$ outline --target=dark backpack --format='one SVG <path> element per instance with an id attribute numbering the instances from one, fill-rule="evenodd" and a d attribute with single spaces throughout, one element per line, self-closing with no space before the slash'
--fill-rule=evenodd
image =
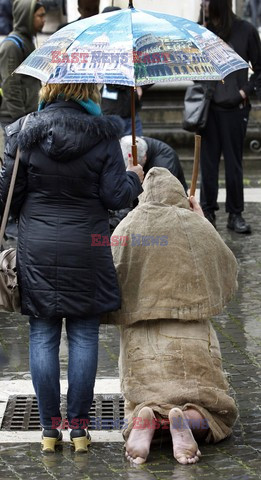
<path id="1" fill-rule="evenodd" d="M 7 41 L 11 41 L 17 45 L 22 51 L 25 60 L 25 54 L 24 43 L 22 39 L 19 36 L 15 34 L 9 34 L 1 43 L 1 44 Z M 0 76 L 0 108 L 2 103 L 3 94 L 1 86 L 1 73 Z"/>

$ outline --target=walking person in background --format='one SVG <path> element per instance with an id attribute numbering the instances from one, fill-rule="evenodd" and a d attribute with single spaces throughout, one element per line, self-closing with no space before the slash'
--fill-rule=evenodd
<path id="1" fill-rule="evenodd" d="M 216 225 L 216 212 L 219 208 L 217 203 L 219 167 L 221 154 L 223 153 L 225 166 L 226 194 L 226 202 L 225 207 L 228 214 L 227 228 L 239 233 L 251 233 L 251 229 L 242 216 L 244 208 L 243 185 L 243 169 L 242 165 L 243 145 L 246 132 L 250 108 L 250 102 L 249 97 L 254 90 L 256 80 L 261 77 L 261 45 L 259 35 L 255 27 L 249 22 L 241 19 L 232 12 L 232 0 L 206 0 L 203 4 L 207 28 L 216 34 L 231 46 L 245 61 L 250 62 L 253 73 L 248 80 L 248 69 L 243 69 L 232 73 L 224 79 L 224 83 L 218 81 L 211 102 L 207 124 L 202 133 L 201 156 L 201 179 L 200 202 L 205 215 L 212 224 Z"/>
<path id="2" fill-rule="evenodd" d="M 33 111 L 37 110 L 38 102 L 38 96 L 41 85 L 40 81 L 30 76 L 18 74 L 12 75 L 15 69 L 35 50 L 34 37 L 37 33 L 41 32 L 45 23 L 45 9 L 42 3 L 31 0 L 14 0 L 13 5 L 13 19 L 14 27 L 12 33 L 0 44 L 0 73 L 3 96 L 0 112 L 0 122 L 2 127 Z"/>
<path id="3" fill-rule="evenodd" d="M 108 209 L 123 209 L 142 192 L 143 171 L 141 165 L 133 166 L 130 161 L 127 173 L 118 139 L 121 133 L 122 121 L 116 117 L 101 115 L 99 90 L 96 84 L 47 84 L 40 92 L 40 111 L 31 114 L 25 129 L 20 132 L 23 118 L 8 127 L 6 150 L 0 181 L 0 205 L 3 212 L 7 196 L 17 144 L 22 152 L 11 207 L 12 214 L 18 221 L 17 272 L 21 299 L 21 313 L 29 316 L 30 328 L 30 369 L 38 403 L 42 428 L 43 451 L 53 451 L 62 438 L 58 425 L 61 421 L 59 349 L 63 317 L 65 318 L 69 349 L 67 407 L 67 416 L 71 433 L 71 440 L 77 452 L 87 451 L 90 439 L 87 429 L 97 367 L 98 336 L 101 313 L 116 310 L 120 307 L 120 295 L 110 247 L 106 244 L 97 249 L 92 246 L 93 236 L 109 236 Z"/>

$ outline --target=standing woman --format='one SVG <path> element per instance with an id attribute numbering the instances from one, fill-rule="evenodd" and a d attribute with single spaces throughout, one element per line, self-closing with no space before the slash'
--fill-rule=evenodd
<path id="1" fill-rule="evenodd" d="M 220 157 L 223 152 L 225 167 L 226 191 L 226 210 L 228 217 L 227 227 L 238 233 L 251 233 L 251 227 L 245 221 L 241 215 L 244 209 L 243 186 L 243 170 L 242 165 L 243 145 L 246 132 L 250 108 L 249 96 L 254 90 L 256 80 L 261 77 L 261 45 L 259 35 L 255 27 L 250 23 L 237 17 L 232 10 L 232 0 L 207 0 L 203 3 L 205 22 L 205 26 L 221 38 L 233 48 L 245 61 L 250 62 L 253 73 L 248 80 L 248 69 L 243 69 L 232 73 L 224 79 L 224 83 L 218 81 L 212 100 L 207 125 L 202 134 L 201 165 L 201 181 L 200 202 L 205 215 L 215 227 L 215 211 L 219 209 L 217 202 L 218 190 L 218 180 Z"/>
<path id="2" fill-rule="evenodd" d="M 126 172 L 118 138 L 121 133 L 121 122 L 116 116 L 100 116 L 100 94 L 96 84 L 48 84 L 40 91 L 40 111 L 31 114 L 25 129 L 21 131 L 24 117 L 7 127 L 7 141 L 4 162 L 0 180 L 0 198 L 2 211 L 6 201 L 17 145 L 21 151 L 19 167 L 11 208 L 19 223 L 18 227 L 17 268 L 21 299 L 21 313 L 29 316 L 30 328 L 30 369 L 39 407 L 41 424 L 43 429 L 42 442 L 44 451 L 54 451 L 56 444 L 63 438 L 57 427 L 61 419 L 60 404 L 60 380 L 59 349 L 62 325 L 62 318 L 66 318 L 66 328 L 69 348 L 67 407 L 67 416 L 71 432 L 71 439 L 76 451 L 86 451 L 91 439 L 85 428 L 89 418 L 97 366 L 98 338 L 100 315 L 104 312 L 116 310 L 120 307 L 120 294 L 108 239 L 109 235 L 108 209 L 114 210 L 126 207 L 142 192 L 143 171 L 140 166 L 130 166 Z M 96 238 L 108 240 L 98 247 L 94 245 Z"/>

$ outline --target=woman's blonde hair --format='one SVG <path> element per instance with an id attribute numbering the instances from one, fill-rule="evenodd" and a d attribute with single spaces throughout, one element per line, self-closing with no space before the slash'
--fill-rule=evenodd
<path id="1" fill-rule="evenodd" d="M 96 103 L 100 104 L 100 94 L 99 89 L 97 84 L 73 83 L 63 83 L 59 84 L 47 84 L 42 87 L 39 94 L 39 98 L 40 102 L 44 102 L 48 103 L 54 101 L 59 95 L 63 97 L 63 99 L 67 101 L 71 99 L 87 101 L 90 99 Z"/>

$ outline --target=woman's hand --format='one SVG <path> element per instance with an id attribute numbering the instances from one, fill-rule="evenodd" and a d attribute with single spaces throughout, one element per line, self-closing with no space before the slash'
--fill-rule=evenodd
<path id="1" fill-rule="evenodd" d="M 144 172 L 142 166 L 140 165 L 139 164 L 134 166 L 133 163 L 133 158 L 131 154 L 129 154 L 128 157 L 128 164 L 127 171 L 131 171 L 135 172 L 138 176 L 140 180 L 141 184 L 143 182 L 144 178 Z"/>
<path id="2" fill-rule="evenodd" d="M 190 196 L 189 198 L 190 206 L 191 210 L 201 216 L 204 217 L 204 213 L 199 204 L 194 196 Z"/>

